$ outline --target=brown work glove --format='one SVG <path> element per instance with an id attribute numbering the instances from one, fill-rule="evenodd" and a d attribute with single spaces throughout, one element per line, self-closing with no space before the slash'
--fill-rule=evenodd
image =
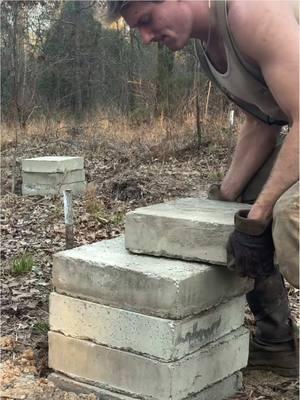
<path id="1" fill-rule="evenodd" d="M 276 271 L 274 264 L 274 247 L 272 235 L 272 223 L 270 222 L 265 224 L 259 221 L 248 219 L 247 218 L 249 210 L 240 210 L 235 215 L 235 229 L 229 238 L 227 245 L 227 265 L 228 269 L 234 271 L 240 276 L 253 278 L 262 277 L 266 277 L 272 274 Z"/>
<path id="2" fill-rule="evenodd" d="M 208 190 L 207 197 L 209 200 L 226 201 L 231 201 L 224 197 L 221 191 L 221 184 L 217 183 L 213 183 L 215 184 L 211 184 Z M 231 200 L 234 201 L 239 202 L 241 201 L 241 197 L 240 196 L 235 200 Z"/>
<path id="3" fill-rule="evenodd" d="M 221 192 L 220 187 L 221 189 L 221 184 L 220 184 L 214 183 L 216 184 L 211 184 L 208 190 L 207 196 L 208 194 L 208 199 L 212 200 L 225 201 L 226 201 Z"/>

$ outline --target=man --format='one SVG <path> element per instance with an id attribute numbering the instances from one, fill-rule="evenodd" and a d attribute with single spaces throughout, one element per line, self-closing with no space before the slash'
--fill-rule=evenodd
<path id="1" fill-rule="evenodd" d="M 130 27 L 138 29 L 144 43 L 160 42 L 175 51 L 183 48 L 191 38 L 196 39 L 198 53 L 203 69 L 228 97 L 238 104 L 245 112 L 245 118 L 230 168 L 221 185 L 211 187 L 209 197 L 225 201 L 234 201 L 238 198 L 253 205 L 249 212 L 241 210 L 235 217 L 235 229 L 230 237 L 227 248 L 229 268 L 244 276 L 255 278 L 255 289 L 247 295 L 248 304 L 256 319 L 256 332 L 251 341 L 249 364 L 257 368 L 268 369 L 286 376 L 298 376 L 298 356 L 295 344 L 295 329 L 290 316 L 287 294 L 281 274 L 294 286 L 299 287 L 299 151 L 298 147 L 299 123 L 299 51 L 299 13 L 298 2 L 285 0 L 269 1 L 238 0 L 218 1 L 173 0 L 169 1 L 145 1 L 108 1 L 109 16 L 112 20 L 122 15 Z M 282 126 L 289 124 L 289 132 L 281 147 L 276 146 Z M 274 264 L 274 244 L 277 258 L 281 273 Z"/>

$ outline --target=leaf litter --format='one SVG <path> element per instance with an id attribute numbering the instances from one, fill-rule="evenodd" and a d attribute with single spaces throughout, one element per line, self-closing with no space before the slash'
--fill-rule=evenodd
<path id="1" fill-rule="evenodd" d="M 63 213 L 63 204 L 61 196 L 41 197 L 26 197 L 10 193 L 11 178 L 9 148 L 1 159 L 1 235 L 2 239 L 1 254 L 1 335 L 0 339 L 1 361 L 0 366 L 1 374 L 0 399 L 49 400 L 96 400 L 96 395 L 76 394 L 60 390 L 46 379 L 49 373 L 47 352 L 48 308 L 48 300 L 52 287 L 51 280 L 52 258 L 53 254 L 64 249 L 65 244 L 64 239 L 65 231 Z M 85 167 L 88 184 L 86 194 L 74 199 L 75 233 L 76 246 L 116 237 L 124 231 L 124 217 L 127 212 L 137 207 L 164 201 L 178 197 L 194 196 L 205 198 L 208 185 L 222 177 L 228 165 L 228 149 L 221 146 L 210 151 L 209 145 L 198 150 L 187 147 L 162 156 L 150 149 L 140 148 L 132 143 L 112 143 L 103 140 L 98 152 L 91 149 L 88 141 L 78 137 L 71 148 L 65 141 L 47 144 L 47 154 L 40 138 L 36 138 L 37 147 L 34 147 L 35 138 L 24 139 L 18 149 L 18 158 L 22 158 L 46 155 L 81 155 L 85 158 Z M 269 372 L 245 370 L 243 389 L 230 400 L 291 400 L 298 399 L 298 380 L 280 377 Z M 26 252 L 32 255 L 34 262 L 32 269 L 24 274 L 16 275 L 12 273 L 12 261 Z M 298 323 L 299 290 L 289 287 L 289 294 L 292 312 Z M 249 311 L 246 314 L 246 324 L 253 330 L 253 318 Z"/>

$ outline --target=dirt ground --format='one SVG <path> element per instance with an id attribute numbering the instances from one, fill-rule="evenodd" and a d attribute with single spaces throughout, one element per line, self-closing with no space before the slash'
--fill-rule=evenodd
<path id="1" fill-rule="evenodd" d="M 61 196 L 32 198 L 20 196 L 20 173 L 17 174 L 17 194 L 10 193 L 13 158 L 12 144 L 8 143 L 2 146 L 1 169 L 1 235 L 2 239 L 1 254 L 1 329 L 0 347 L 1 351 L 1 399 L 54 400 L 93 400 L 97 398 L 93 395 L 80 395 L 64 392 L 52 385 L 47 379 L 49 372 L 47 365 L 48 298 L 52 289 L 51 282 L 52 254 L 65 248 L 64 238 L 63 207 Z M 92 142 L 77 138 L 66 138 L 52 141 L 48 138 L 31 137 L 22 141 L 18 148 L 17 159 L 28 157 L 46 155 L 82 155 L 85 159 L 86 176 L 88 183 L 86 194 L 74 200 L 75 229 L 76 246 L 115 237 L 123 232 L 124 215 L 130 210 L 140 206 L 159 202 L 177 197 L 204 196 L 209 184 L 220 179 L 225 172 L 231 150 L 223 146 L 218 147 L 208 141 L 198 150 L 189 143 L 179 149 L 175 148 L 162 154 L 158 147 L 150 148 L 141 143 L 114 142 L 100 136 Z M 245 371 L 243 389 L 231 400 L 290 400 L 298 398 L 298 381 L 280 377 L 268 372 L 256 372 Z M 25 253 L 31 254 L 34 262 L 31 271 L 20 275 L 13 273 L 12 268 L 14 261 Z M 293 315 L 298 318 L 298 307 L 299 291 L 289 287 L 289 293 Z M 247 325 L 253 326 L 253 319 L 247 314 Z"/>

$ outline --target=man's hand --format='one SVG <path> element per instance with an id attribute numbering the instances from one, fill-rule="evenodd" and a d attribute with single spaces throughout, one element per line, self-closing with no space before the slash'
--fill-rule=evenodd
<path id="1" fill-rule="evenodd" d="M 235 230 L 230 236 L 227 246 L 227 265 L 228 269 L 234 271 L 240 276 L 253 278 L 262 277 L 267 277 L 276 271 L 274 264 L 274 246 L 272 236 L 272 222 L 265 223 L 247 218 L 249 210 L 241 210 L 235 214 Z"/>

